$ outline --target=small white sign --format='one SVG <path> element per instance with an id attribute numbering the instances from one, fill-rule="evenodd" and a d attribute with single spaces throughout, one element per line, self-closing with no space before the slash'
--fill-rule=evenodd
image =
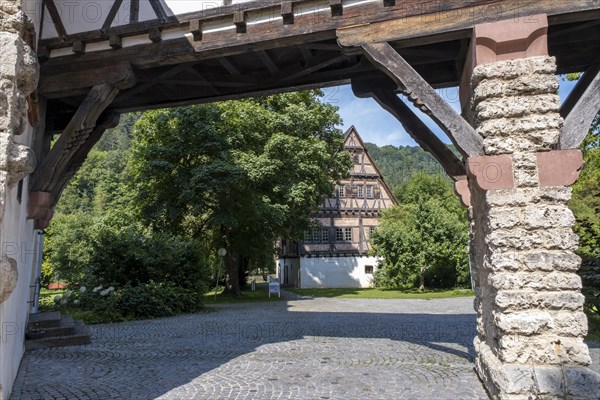
<path id="1" fill-rule="evenodd" d="M 269 283 L 269 298 L 270 298 L 272 293 L 278 295 L 279 298 L 280 296 L 280 283 L 276 281 L 273 281 Z"/>

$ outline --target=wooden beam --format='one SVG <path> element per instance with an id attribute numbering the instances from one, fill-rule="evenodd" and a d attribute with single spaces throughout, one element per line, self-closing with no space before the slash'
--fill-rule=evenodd
<path id="1" fill-rule="evenodd" d="M 178 74 L 190 67 L 194 63 L 186 63 L 184 64 L 180 64 L 155 77 L 150 81 L 143 84 L 137 86 L 126 92 L 118 98 L 119 100 L 123 100 L 131 97 L 159 83 L 161 80 L 169 78 Z"/>
<path id="2" fill-rule="evenodd" d="M 89 70 L 76 73 L 67 72 L 60 74 L 50 76 L 42 75 L 38 86 L 38 92 L 48 99 L 67 97 L 74 91 L 79 91 L 83 89 L 89 90 L 89 88 L 105 83 L 110 83 L 115 84 L 128 81 L 133 82 L 135 79 L 135 74 L 130 64 L 115 64 L 114 66 L 108 67 L 102 67 L 91 71 Z"/>
<path id="3" fill-rule="evenodd" d="M 600 64 L 596 64 L 588 68 L 579 79 L 577 83 L 563 103 L 560 108 L 560 113 L 562 118 L 565 120 L 585 92 L 596 76 L 600 71 Z"/>
<path id="4" fill-rule="evenodd" d="M 373 89 L 373 97 L 379 105 L 395 117 L 419 146 L 433 155 L 445 171 L 455 182 L 467 175 L 464 163 L 436 136 L 392 90 L 388 89 Z"/>
<path id="5" fill-rule="evenodd" d="M 483 138 L 441 97 L 435 91 L 394 49 L 389 43 L 364 44 L 362 48 L 367 58 L 379 69 L 387 75 L 398 85 L 398 89 L 405 94 L 419 108 L 430 116 L 450 138 L 457 148 L 465 157 L 483 154 Z"/>
<path id="6" fill-rule="evenodd" d="M 115 34 L 111 34 L 109 40 L 109 45 L 114 49 L 118 49 L 122 48 L 122 40 L 120 36 Z"/>
<path id="7" fill-rule="evenodd" d="M 347 60 L 353 56 L 344 55 L 340 55 L 336 57 L 327 57 L 326 59 L 318 60 L 317 62 L 313 62 L 311 66 L 306 66 L 294 73 L 288 73 L 282 74 L 282 81 L 288 81 L 293 80 L 311 74 L 320 70 L 330 65 L 335 64 L 342 61 Z"/>
<path id="8" fill-rule="evenodd" d="M 163 22 L 167 21 L 168 17 L 160 1 L 161 0 L 149 0 L 150 4 L 158 19 Z"/>
<path id="9" fill-rule="evenodd" d="M 233 15 L 233 22 L 236 27 L 236 33 L 246 33 L 247 29 L 246 17 L 246 13 L 243 11 L 235 11 Z"/>
<path id="10" fill-rule="evenodd" d="M 200 20 L 196 19 L 189 22 L 189 27 L 191 35 L 192 34 L 194 42 L 195 41 L 201 41 L 203 36 L 202 29 L 202 23 Z"/>
<path id="11" fill-rule="evenodd" d="M 107 33 L 111 26 L 122 4 L 123 0 L 115 0 L 105 20 L 101 29 L 101 31 L 103 34 Z"/>
<path id="12" fill-rule="evenodd" d="M 333 17 L 342 16 L 343 14 L 343 5 L 342 0 L 329 0 L 329 4 L 331 11 L 332 18 Z"/>
<path id="13" fill-rule="evenodd" d="M 101 84 L 92 88 L 89 92 L 68 124 L 42 163 L 38 167 L 34 175 L 32 186 L 32 191 L 39 191 L 52 192 L 62 180 L 62 177 L 77 150 L 83 145 L 96 125 L 98 119 L 104 111 L 112 102 L 118 93 L 120 89 L 112 84 Z"/>
<path id="14" fill-rule="evenodd" d="M 81 41 L 77 41 L 73 43 L 73 47 L 72 49 L 73 53 L 78 54 L 85 54 L 85 43 Z"/>
<path id="15" fill-rule="evenodd" d="M 58 34 L 60 38 L 64 39 L 67 35 L 67 33 L 63 23 L 61 19 L 60 13 L 58 10 L 54 0 L 44 0 L 47 9 L 51 17 L 53 23 Z"/>
<path id="16" fill-rule="evenodd" d="M 87 138 L 76 151 L 74 151 L 69 161 L 66 165 L 60 176 L 56 181 L 50 191 L 53 197 L 51 208 L 55 206 L 59 200 L 64 189 L 82 166 L 88 155 L 94 146 L 100 139 L 106 130 L 117 126 L 121 115 L 117 113 L 104 114 L 99 117 L 97 125 L 92 130 Z"/>
<path id="17" fill-rule="evenodd" d="M 159 43 L 162 39 L 162 37 L 160 29 L 156 28 L 151 28 L 148 33 L 148 38 L 154 43 Z"/>
<path id="18" fill-rule="evenodd" d="M 286 25 L 293 24 L 294 20 L 293 3 L 289 1 L 284 1 L 286 2 L 281 3 L 281 15 L 283 19 L 283 24 Z"/>
<path id="19" fill-rule="evenodd" d="M 130 16 L 129 20 L 130 24 L 133 23 L 137 23 L 139 19 L 139 0 L 130 0 Z"/>
<path id="20" fill-rule="evenodd" d="M 407 17 L 356 25 L 338 29 L 339 43 L 344 46 L 358 46 L 364 44 L 394 41 L 462 30 L 469 30 L 478 24 L 517 18 L 523 18 L 530 15 L 544 14 L 550 15 L 570 14 L 579 11 L 586 11 L 592 8 L 598 9 L 598 5 L 593 6 L 588 0 L 574 0 L 570 1 L 556 0 L 528 1 L 517 0 L 470 2 L 457 0 L 450 2 L 439 2 L 415 4 L 416 12 L 408 13 L 404 11 Z"/>
<path id="21" fill-rule="evenodd" d="M 232 75 L 237 77 L 241 76 L 241 74 L 237 67 L 230 61 L 226 58 L 222 57 L 218 59 L 220 64 Z"/>
<path id="22" fill-rule="evenodd" d="M 593 69 L 589 72 L 596 72 L 589 78 L 593 78 L 570 111 L 565 119 L 563 127 L 561 128 L 559 141 L 561 149 L 575 149 L 579 147 L 585 138 L 589 130 L 594 119 L 600 110 L 600 74 L 597 69 Z M 585 72 L 584 77 L 589 73 Z"/>
<path id="23" fill-rule="evenodd" d="M 273 61 L 266 51 L 261 50 L 256 53 L 259 58 L 263 64 L 267 67 L 268 70 L 271 75 L 275 75 L 279 72 L 279 68 Z"/>

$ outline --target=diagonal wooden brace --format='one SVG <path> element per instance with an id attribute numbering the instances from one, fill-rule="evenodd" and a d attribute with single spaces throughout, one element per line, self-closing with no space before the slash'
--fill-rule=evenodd
<path id="1" fill-rule="evenodd" d="M 561 114 L 565 120 L 559 137 L 560 149 L 575 149 L 579 147 L 585 138 L 594 119 L 600 110 L 600 66 L 596 65 L 587 70 L 561 108 Z"/>
<path id="2" fill-rule="evenodd" d="M 430 116 L 448 136 L 464 157 L 483 155 L 483 138 L 440 96 L 434 90 L 388 42 L 383 43 L 363 44 L 362 49 L 367 58 L 379 69 L 391 78 L 397 85 L 399 90 L 405 94 L 419 108 Z"/>
<path id="3" fill-rule="evenodd" d="M 55 204 L 66 182 L 64 176 L 72 167 L 74 158 L 81 155 L 79 150 L 89 144 L 90 136 L 94 131 L 101 115 L 112 102 L 121 89 L 113 84 L 104 83 L 93 87 L 85 98 L 61 135 L 41 164 L 37 167 L 30 189 L 34 192 L 45 192 L 53 194 L 53 204 Z"/>
<path id="4" fill-rule="evenodd" d="M 372 97 L 383 108 L 395 117 L 403 126 L 409 135 L 425 150 L 432 154 L 440 163 L 448 175 L 455 181 L 465 178 L 467 174 L 464 163 L 434 134 L 396 94 L 393 89 L 393 83 L 387 77 L 383 76 L 384 80 L 378 81 L 355 79 L 352 80 L 352 87 L 354 94 L 358 97 Z"/>

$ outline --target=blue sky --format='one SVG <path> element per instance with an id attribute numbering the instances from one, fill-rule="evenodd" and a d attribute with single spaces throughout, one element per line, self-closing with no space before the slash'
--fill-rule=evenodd
<path id="1" fill-rule="evenodd" d="M 350 85 L 345 85 L 323 89 L 325 96 L 324 100 L 338 107 L 344 123 L 342 128 L 345 130 L 354 124 L 364 141 L 374 143 L 380 146 L 389 145 L 399 146 L 404 145 L 416 146 L 416 144 L 403 128 L 398 120 L 378 105 L 374 100 L 357 98 L 353 95 Z M 444 98 L 459 112 L 460 106 L 458 95 L 458 88 L 439 89 L 438 93 Z M 446 144 L 451 142 L 433 121 L 420 111 L 415 112 Z M 561 79 L 560 84 L 559 94 L 562 102 L 573 88 L 575 82 L 565 81 Z M 404 100 L 403 96 L 399 96 Z"/>

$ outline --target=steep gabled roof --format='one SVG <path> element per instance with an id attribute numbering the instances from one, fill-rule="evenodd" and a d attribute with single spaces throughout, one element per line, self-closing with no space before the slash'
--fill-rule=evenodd
<path id="1" fill-rule="evenodd" d="M 354 147 L 358 147 L 362 149 L 365 155 L 371 164 L 374 168 L 383 187 L 386 191 L 390 198 L 394 204 L 398 204 L 398 203 L 393 193 L 385 181 L 384 177 L 371 156 L 370 155 L 358 131 L 353 124 L 345 133 L 344 146 L 347 150 L 351 148 L 349 142 L 355 138 L 358 142 Z"/>

